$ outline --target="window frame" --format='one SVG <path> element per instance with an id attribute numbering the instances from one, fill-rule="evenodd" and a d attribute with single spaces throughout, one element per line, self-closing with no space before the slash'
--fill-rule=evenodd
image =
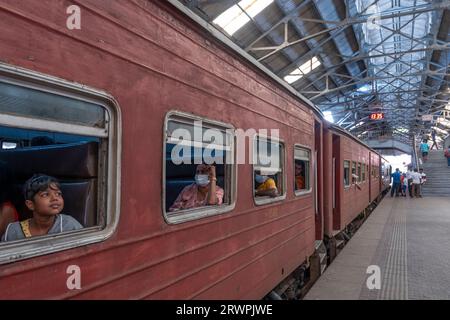
<path id="1" fill-rule="evenodd" d="M 358 177 L 357 179 L 357 183 L 359 184 L 363 182 L 362 179 L 362 166 L 361 162 L 357 162 L 357 169 L 356 167 Z"/>
<path id="2" fill-rule="evenodd" d="M 363 161 L 361 164 L 362 181 L 362 183 L 366 182 L 366 165 Z"/>
<path id="3" fill-rule="evenodd" d="M 312 193 L 311 173 L 312 155 L 312 151 L 310 147 L 304 145 L 298 144 L 294 144 L 293 153 L 293 158 L 294 188 L 294 195 L 297 197 L 306 195 Z M 309 184 L 309 188 L 307 189 L 296 190 L 295 187 L 295 160 L 303 160 L 301 159 L 297 159 L 295 156 L 295 150 L 297 149 L 301 149 L 305 150 L 309 152 L 309 158 L 308 163 L 309 161 L 308 172 L 309 176 L 308 178 Z"/>
<path id="4" fill-rule="evenodd" d="M 178 224 L 227 213 L 233 210 L 236 206 L 237 182 L 236 146 L 235 129 L 233 125 L 193 114 L 177 110 L 171 110 L 165 114 L 163 133 L 162 176 L 162 200 L 161 205 L 164 221 L 168 224 L 173 225 Z M 197 208 L 183 210 L 177 211 L 181 213 L 174 215 L 169 215 L 166 206 L 166 147 L 168 136 L 168 128 L 170 117 L 177 116 L 182 118 L 186 118 L 193 121 L 201 121 L 204 123 L 224 128 L 226 130 L 231 130 L 231 156 L 233 160 L 230 174 L 231 178 L 230 185 L 230 204 L 223 204 L 219 206 L 208 206 Z"/>
<path id="5" fill-rule="evenodd" d="M 256 197 L 255 194 L 256 187 L 255 182 L 255 161 L 254 156 L 255 154 L 254 149 L 256 146 L 256 142 L 259 137 L 266 140 L 272 140 L 271 137 L 259 134 L 254 134 L 252 141 L 251 158 L 252 156 L 252 170 L 251 174 L 252 184 L 252 195 L 255 206 L 260 206 L 277 202 L 282 201 L 286 199 L 287 192 L 286 187 L 287 186 L 286 181 L 286 145 L 283 139 L 279 138 L 277 142 L 281 145 L 282 149 L 280 163 L 282 167 L 282 181 L 283 193 L 276 197 L 270 197 L 266 196 L 262 197 Z M 278 190 L 280 188 L 277 186 Z"/>
<path id="6" fill-rule="evenodd" d="M 345 160 L 344 158 L 343 163 L 343 181 L 344 189 L 348 189 L 350 188 L 352 184 L 351 177 L 351 160 Z M 348 162 L 349 165 L 348 170 L 349 174 L 348 179 L 349 184 L 347 186 L 345 183 L 345 162 Z"/>
<path id="7" fill-rule="evenodd" d="M 107 144 L 99 144 L 99 154 L 105 151 L 108 153 L 103 157 L 99 157 L 99 161 L 103 164 L 103 172 L 99 171 L 97 206 L 97 215 L 100 220 L 97 226 L 89 227 L 78 230 L 8 242 L 0 243 L 0 265 L 76 248 L 106 240 L 113 235 L 117 228 L 120 214 L 121 166 L 122 128 L 121 111 L 119 105 L 113 96 L 103 91 L 55 77 L 30 70 L 6 64 L 0 62 L 0 81 L 10 84 L 99 105 L 105 110 L 105 120 L 106 128 L 98 128 L 49 120 L 37 119 L 28 116 L 3 114 L 0 120 L 0 125 L 23 129 L 40 130 L 88 136 L 94 136 L 100 138 L 107 138 Z"/>
<path id="8" fill-rule="evenodd" d="M 357 175 L 357 165 L 356 161 L 352 161 L 354 160 L 350 161 L 351 163 L 351 169 L 350 174 L 351 184 L 349 185 L 355 185 L 357 183 L 357 179 L 353 177 L 353 175 L 354 174 Z M 356 171 L 353 173 L 353 169 Z"/>

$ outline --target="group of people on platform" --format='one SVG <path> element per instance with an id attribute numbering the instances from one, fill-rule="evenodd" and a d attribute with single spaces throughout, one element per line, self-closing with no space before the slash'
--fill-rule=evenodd
<path id="1" fill-rule="evenodd" d="M 411 198 L 418 197 L 416 198 L 422 197 L 422 187 L 426 182 L 426 175 L 421 167 L 419 170 L 415 169 L 412 171 L 409 167 L 407 172 L 404 173 L 400 172 L 399 168 L 396 168 L 395 172 L 391 176 L 393 180 L 392 184 L 391 193 L 391 197 L 393 197 L 395 192 L 395 197 L 401 196 L 406 197 L 406 191 L 408 190 L 409 195 Z"/>

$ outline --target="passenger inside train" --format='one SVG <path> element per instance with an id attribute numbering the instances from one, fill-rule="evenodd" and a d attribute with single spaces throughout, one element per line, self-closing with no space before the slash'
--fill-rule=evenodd
<path id="1" fill-rule="evenodd" d="M 255 170 L 255 196 L 258 197 L 268 196 L 271 197 L 276 197 L 279 195 L 277 186 L 275 180 L 268 174 L 271 172 L 264 170 L 262 167 L 261 169 Z"/>
<path id="2" fill-rule="evenodd" d="M 180 193 L 168 211 L 173 211 L 197 208 L 210 205 L 221 205 L 223 202 L 224 191 L 221 187 L 217 185 L 216 168 L 214 165 L 201 164 L 197 166 L 195 176 L 195 182 L 185 187 Z"/>
<path id="3" fill-rule="evenodd" d="M 303 190 L 308 189 L 306 186 L 306 180 L 305 165 L 304 161 L 295 159 L 295 190 Z"/>
<path id="4" fill-rule="evenodd" d="M 27 207 L 33 214 L 32 218 L 18 222 L 8 224 L 1 241 L 11 241 L 38 236 L 53 234 L 82 229 L 84 227 L 72 217 L 61 213 L 64 207 L 64 200 L 58 180 L 56 178 L 42 174 L 36 174 L 25 182 L 23 193 L 24 192 L 25 203 Z"/>
<path id="5" fill-rule="evenodd" d="M 6 163 L 0 161 L 0 238 L 2 234 L 3 235 L 6 229 L 7 225 L 11 223 L 19 220 L 19 216 L 16 209 L 14 205 L 11 201 L 10 193 L 12 180 L 10 171 L 7 168 Z"/>
<path id="6" fill-rule="evenodd" d="M 303 192 L 309 190 L 310 188 L 309 178 L 310 174 L 310 151 L 307 149 L 302 147 L 296 146 L 294 149 L 294 165 L 295 175 L 294 188 L 295 192 Z"/>
<path id="7" fill-rule="evenodd" d="M 102 142 L 100 138 L 47 131 L 17 128 L 10 126 L 0 126 L 0 236 L 6 241 L 12 241 L 38 235 L 52 234 L 65 231 L 104 225 L 105 219 L 101 216 L 104 212 L 96 210 L 101 206 L 98 196 L 99 155 L 99 148 Z M 41 212 L 39 199 L 48 197 L 57 203 L 48 204 L 55 207 L 53 212 Z M 41 172 L 38 185 L 34 181 L 31 186 L 29 178 Z M 32 197 L 24 197 L 24 192 L 27 188 L 34 193 Z M 59 193 L 64 194 L 63 205 L 57 201 Z M 66 216 L 59 213 L 64 209 Z"/>

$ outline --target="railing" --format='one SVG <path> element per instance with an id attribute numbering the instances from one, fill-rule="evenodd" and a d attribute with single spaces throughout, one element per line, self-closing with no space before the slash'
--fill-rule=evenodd
<path id="1" fill-rule="evenodd" d="M 417 150 L 416 137 L 413 137 L 413 142 L 412 149 L 413 151 L 412 155 L 411 162 L 413 166 L 412 170 L 413 169 L 419 169 L 419 158 L 417 152 Z"/>

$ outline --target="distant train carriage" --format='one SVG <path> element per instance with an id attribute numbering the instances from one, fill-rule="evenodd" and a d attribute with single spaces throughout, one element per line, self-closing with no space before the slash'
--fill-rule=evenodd
<path id="1" fill-rule="evenodd" d="M 288 278 L 304 276 L 319 263 L 321 270 L 308 273 L 312 279 L 326 267 L 328 252 L 323 253 L 324 239 L 331 239 L 380 195 L 380 156 L 348 133 L 326 122 L 319 111 L 227 48 L 167 3 L 157 1 L 141 2 L 112 2 L 84 1 L 83 6 L 83 30 L 77 34 L 63 28 L 57 11 L 65 12 L 65 3 L 17 2 L 1 5 L 1 29 L 0 66 L 0 163 L 11 175 L 10 184 L 2 189 L 17 210 L 19 221 L 28 221 L 36 213 L 24 204 L 23 185 L 33 174 L 40 173 L 58 178 L 65 203 L 63 212 L 76 220 L 83 229 L 36 236 L 24 233 L 24 239 L 9 241 L 7 229 L 5 240 L 0 243 L 0 298 L 68 298 L 227 299 L 259 299 L 271 293 L 285 297 L 286 286 L 278 286 Z M 81 289 L 68 288 L 67 281 L 71 272 L 82 272 Z M 215 161 L 206 164 L 205 154 Z M 238 162 L 243 153 L 245 162 Z"/>

